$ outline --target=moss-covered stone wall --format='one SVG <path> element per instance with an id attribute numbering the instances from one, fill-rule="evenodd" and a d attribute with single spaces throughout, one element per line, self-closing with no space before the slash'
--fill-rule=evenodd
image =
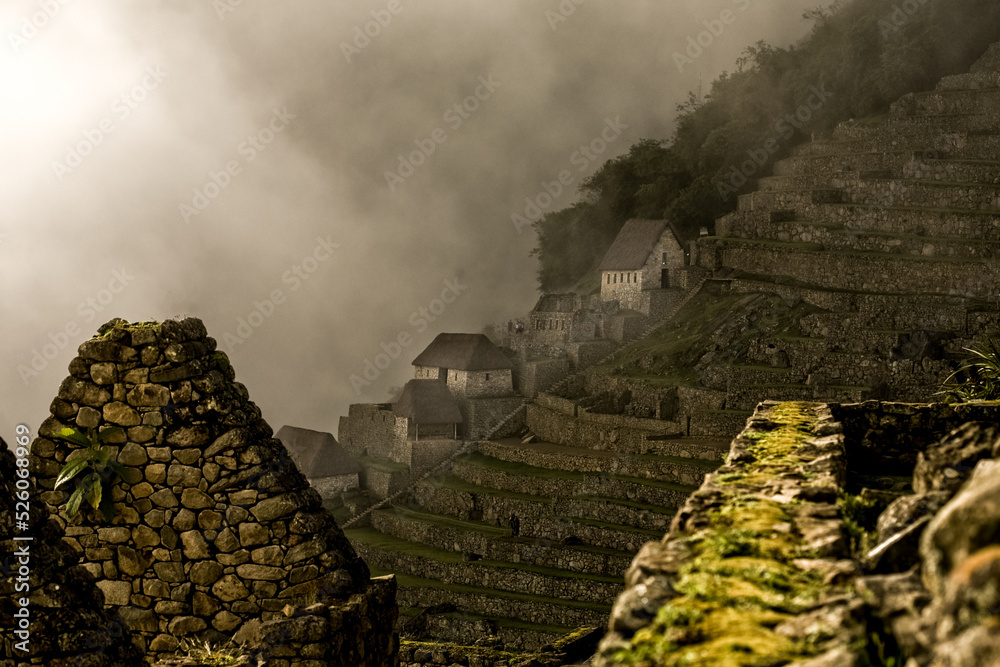
<path id="1" fill-rule="evenodd" d="M 677 514 L 663 542 L 647 544 L 636 557 L 626 577 L 629 588 L 618 599 L 596 665 L 713 666 L 798 663 L 822 656 L 833 664 L 865 640 L 865 625 L 857 620 L 861 601 L 847 593 L 857 573 L 836 501 L 847 477 L 843 430 L 825 405 L 804 403 L 762 404 L 743 432 L 734 441 L 726 465 L 708 477 Z"/>

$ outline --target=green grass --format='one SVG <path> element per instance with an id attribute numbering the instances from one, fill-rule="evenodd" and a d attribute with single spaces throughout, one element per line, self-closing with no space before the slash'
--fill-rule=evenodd
<path id="1" fill-rule="evenodd" d="M 676 508 L 672 508 L 656 505 L 651 505 L 634 501 L 599 496 L 585 495 L 577 495 L 572 497 L 574 499 L 595 502 L 604 502 L 616 505 L 649 512 L 671 516 L 676 512 Z M 688 493 L 693 493 L 697 487 L 682 487 L 689 490 Z"/>
<path id="2" fill-rule="evenodd" d="M 451 517 L 436 515 L 395 506 L 388 509 L 377 510 L 380 512 L 395 514 L 403 519 L 432 525 L 444 529 L 459 530 L 465 532 L 473 532 L 496 538 L 502 538 L 510 536 L 510 530 L 478 522 L 463 520 Z"/>
<path id="3" fill-rule="evenodd" d="M 555 578 L 585 580 L 615 584 L 622 583 L 620 578 L 574 572 L 575 571 L 533 565 L 528 563 L 513 563 L 484 559 L 476 561 L 466 561 L 462 553 L 440 549 L 419 543 L 411 542 L 387 535 L 370 528 L 348 529 L 345 534 L 351 541 L 363 543 L 369 547 L 448 564 L 471 564 L 477 567 L 483 567 L 522 571 Z"/>
<path id="4" fill-rule="evenodd" d="M 534 544 L 537 539 L 526 537 L 512 537 L 509 529 L 492 526 L 485 524 L 436 515 L 396 507 L 386 510 L 378 510 L 382 512 L 391 512 L 406 518 L 442 528 L 464 530 L 484 534 L 497 540 L 501 540 L 512 543 Z M 585 545 L 566 545 L 566 549 L 606 556 L 626 556 L 631 558 L 634 554 L 604 547 Z M 581 500 L 605 500 L 620 505 L 624 504 L 649 510 L 664 513 L 663 508 L 643 505 L 629 501 L 619 501 L 615 499 L 605 499 L 580 496 Z"/>
<path id="5" fill-rule="evenodd" d="M 557 606 L 607 613 L 611 611 L 611 605 L 563 599 L 500 591 L 461 584 L 448 584 L 403 573 L 394 573 L 380 568 L 369 566 L 370 571 L 373 577 L 383 576 L 391 574 L 395 576 L 400 587 L 409 588 L 427 588 L 444 590 L 459 594 L 474 595 L 514 600 L 524 602 Z"/>
<path id="6" fill-rule="evenodd" d="M 564 635 L 575 631 L 577 629 L 556 625 L 531 623 L 531 622 L 492 616 L 487 616 L 462 612 L 453 612 L 449 613 L 440 614 L 441 617 L 464 621 L 483 621 L 494 623 L 499 627 L 559 635 Z"/>
<path id="7" fill-rule="evenodd" d="M 654 479 L 636 477 L 618 474 L 588 473 L 537 467 L 521 463 L 501 460 L 476 452 L 458 460 L 475 466 L 495 470 L 521 477 L 555 480 L 581 483 L 594 477 L 611 478 L 640 485 L 688 493 L 692 491 L 692 487 Z M 711 470 L 719 467 L 709 462 L 700 465 L 691 464 L 689 459 L 684 459 L 677 457 L 671 457 L 684 464 Z M 652 457 L 662 460 L 666 457 Z"/>
<path id="8" fill-rule="evenodd" d="M 680 457 L 665 455 L 642 454 L 638 455 L 632 455 L 629 457 L 639 461 L 651 463 L 665 463 L 700 468 L 707 470 L 713 470 L 717 468 L 721 465 L 721 461 L 707 460 L 703 459 Z"/>
<path id="9" fill-rule="evenodd" d="M 649 530 L 636 527 L 606 522 L 592 519 L 565 517 L 558 517 L 565 521 L 618 532 L 626 532 L 642 534 L 658 539 L 663 536 L 663 532 L 659 531 Z"/>
<path id="10" fill-rule="evenodd" d="M 463 480 L 453 475 L 431 478 L 422 483 L 434 487 L 441 488 L 461 493 L 466 493 L 480 495 L 488 495 L 522 501 L 551 505 L 555 502 L 552 497 L 544 497 L 481 486 Z"/>

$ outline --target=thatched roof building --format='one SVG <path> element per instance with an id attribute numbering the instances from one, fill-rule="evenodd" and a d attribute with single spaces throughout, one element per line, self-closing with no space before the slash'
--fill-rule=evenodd
<path id="1" fill-rule="evenodd" d="M 413 366 L 444 368 L 465 371 L 482 371 L 508 369 L 513 368 L 513 363 L 484 334 L 457 334 L 441 333 L 413 362 Z"/>
<path id="2" fill-rule="evenodd" d="M 630 219 L 622 228 L 600 264 L 599 271 L 632 271 L 642 269 L 660 241 L 666 229 L 670 230 L 678 247 L 683 247 L 683 238 L 673 224 L 665 220 Z"/>

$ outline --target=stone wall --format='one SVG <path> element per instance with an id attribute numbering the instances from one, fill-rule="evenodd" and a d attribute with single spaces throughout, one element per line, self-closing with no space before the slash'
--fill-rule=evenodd
<path id="1" fill-rule="evenodd" d="M 436 467 L 464 446 L 464 442 L 449 438 L 443 439 L 432 439 L 428 438 L 411 443 L 411 459 L 410 464 L 412 476 L 417 477 Z"/>
<path id="2" fill-rule="evenodd" d="M 361 599 L 364 621 L 381 631 L 343 638 L 343 655 L 364 655 L 364 662 L 344 661 L 323 664 L 380 666 L 393 664 L 391 624 L 383 623 L 395 613 L 392 600 L 370 586 L 368 570 L 278 440 L 252 401 L 199 319 L 132 325 L 117 319 L 101 327 L 97 337 L 83 343 L 32 447 L 42 499 L 56 509 L 66 503 L 67 491 L 53 489 L 55 478 L 76 446 L 53 437 L 61 428 L 102 429 L 117 426 L 125 430 L 112 441 L 111 452 L 125 468 L 125 480 L 113 486 L 115 520 L 106 524 L 97 512 L 82 512 L 67 526 L 67 542 L 84 557 L 84 565 L 97 579 L 107 605 L 121 613 L 152 655 L 175 650 L 180 637 L 190 636 L 222 641 L 249 627 L 278 618 L 286 605 L 305 600 L 320 602 L 345 614 Z"/>
<path id="3" fill-rule="evenodd" d="M 388 470 L 373 466 L 365 466 L 360 474 L 361 487 L 379 499 L 387 498 L 407 488 L 411 485 L 413 477 L 409 470 L 401 471 Z"/>
<path id="4" fill-rule="evenodd" d="M 844 426 L 850 460 L 859 462 L 859 470 L 880 471 L 867 474 L 887 474 L 910 475 L 921 452 L 940 439 L 942 435 L 970 421 L 1000 423 L 1000 402 L 986 402 L 951 404 L 915 404 L 871 401 L 859 404 L 830 406 L 836 417 Z"/>
<path id="5" fill-rule="evenodd" d="M 646 289 L 655 289 L 661 287 L 661 271 L 666 268 L 669 273 L 670 287 L 678 286 L 680 275 L 685 268 L 686 263 L 684 250 L 668 227 L 655 245 L 642 270 L 641 280 L 643 285 Z"/>
<path id="6" fill-rule="evenodd" d="M 636 310 L 654 319 L 661 319 L 671 312 L 685 298 L 686 294 L 684 290 L 677 288 L 665 289 L 649 290 L 642 292 L 641 297 Z"/>
<path id="7" fill-rule="evenodd" d="M 615 301 L 619 303 L 621 308 L 639 310 L 641 292 L 646 285 L 642 283 L 643 275 L 642 271 L 616 271 L 610 272 L 606 271 L 601 273 L 601 298 L 605 301 Z M 659 287 L 659 278 L 656 279 L 655 287 Z"/>
<path id="8" fill-rule="evenodd" d="M 848 557 L 848 542 L 835 501 L 846 477 L 844 435 L 826 406 L 803 404 L 765 404 L 734 442 L 725 466 L 709 476 L 678 513 L 662 542 L 652 542 L 641 548 L 626 576 L 628 589 L 617 600 L 595 665 L 602 667 L 624 664 L 673 664 L 688 654 L 699 654 L 700 664 L 728 664 L 733 654 L 741 656 L 738 664 L 827 665 L 855 665 L 851 653 L 868 638 L 866 624 L 858 618 L 865 603 L 848 593 L 857 576 L 857 566 Z"/>
<path id="9" fill-rule="evenodd" d="M 563 378 L 571 372 L 570 364 L 567 359 L 553 359 L 551 360 L 529 362 L 524 364 L 517 389 L 519 394 L 528 398 L 534 397 Z"/>
<path id="10" fill-rule="evenodd" d="M 625 405 L 624 409 L 628 414 L 653 419 L 671 421 L 676 418 L 680 404 L 679 399 L 680 388 L 674 387 L 654 387 L 647 383 L 626 378 L 588 374 L 584 383 L 589 394 L 594 395 L 609 393 L 618 397 Z"/>
<path id="11" fill-rule="evenodd" d="M 494 369 L 485 371 L 474 371 L 448 370 L 448 387 L 457 398 L 486 398 L 510 396 L 513 392 L 512 370 L 508 369 Z"/>
<path id="12" fill-rule="evenodd" d="M 604 317 L 602 332 L 604 337 L 618 343 L 627 343 L 636 340 L 649 324 L 649 319 L 634 312 L 628 312 Z"/>
<path id="13" fill-rule="evenodd" d="M 573 365 L 576 370 L 582 370 L 605 359 L 615 350 L 617 346 L 615 342 L 610 340 L 597 340 L 570 344 L 567 350 L 570 359 Z"/>
<path id="14" fill-rule="evenodd" d="M 349 407 L 349 416 L 341 418 L 338 433 L 338 440 L 349 453 L 356 456 L 367 456 L 410 464 L 410 449 L 407 439 L 408 419 L 395 416 L 390 405 L 376 404 L 354 404 Z"/>
<path id="15" fill-rule="evenodd" d="M 441 379 L 441 370 L 437 367 L 414 366 L 414 379 Z"/>
<path id="16" fill-rule="evenodd" d="M 0 548 L 2 555 L 0 574 L 0 623 L 3 627 L 0 667 L 27 667 L 32 664 L 53 667 L 73 667 L 80 665 L 99 667 L 137 667 L 144 664 L 142 650 L 133 644 L 131 631 L 116 611 L 103 608 L 103 595 L 89 572 L 79 564 L 80 555 L 63 542 L 64 522 L 50 515 L 38 497 L 30 474 L 18 474 L 19 470 L 30 471 L 27 467 L 17 466 L 14 452 L 0 438 L 0 492 L 5 500 L 0 505 Z M 17 452 L 18 460 L 29 461 L 27 434 Z M 16 529 L 15 518 L 28 524 Z M 30 541 L 15 539 L 27 537 Z"/>
<path id="17" fill-rule="evenodd" d="M 572 335 L 574 320 L 574 312 L 547 313 L 537 312 L 532 312 L 530 318 L 530 335 L 539 342 L 549 345 L 560 345 L 565 343 Z"/>
<path id="18" fill-rule="evenodd" d="M 334 498 L 347 491 L 358 488 L 360 483 L 358 473 L 353 473 L 348 475 L 341 475 L 322 478 L 314 478 L 310 480 L 310 484 L 320 495 L 324 500 Z"/>
<path id="19" fill-rule="evenodd" d="M 527 405 L 527 426 L 542 440 L 559 444 L 566 444 L 577 447 L 596 449 L 614 449 L 618 451 L 633 453 L 645 453 L 655 448 L 650 442 L 650 438 L 661 436 L 679 436 L 682 427 L 676 422 L 634 418 L 623 415 L 600 415 L 592 414 L 581 408 L 576 418 L 535 405 Z"/>
<path id="20" fill-rule="evenodd" d="M 345 604 L 333 606 L 319 603 L 305 607 L 289 605 L 282 610 L 282 616 L 264 623 L 246 636 L 247 642 L 253 647 L 262 647 L 259 653 L 269 667 L 327 667 L 331 665 L 398 665 L 398 638 L 391 632 L 386 631 L 396 623 L 397 609 L 395 604 L 396 584 L 393 576 L 372 579 L 368 593 L 352 595 Z"/>
<path id="21" fill-rule="evenodd" d="M 460 404 L 465 422 L 460 429 L 467 441 L 485 438 L 502 420 L 516 410 L 523 402 L 522 397 L 512 396 L 501 398 L 484 398 L 463 400 Z M 523 421 L 516 418 L 509 421 L 500 432 L 493 436 L 498 438 L 509 437 L 523 428 Z"/>
<path id="22" fill-rule="evenodd" d="M 701 255 L 705 268 L 734 267 L 751 267 L 756 275 L 783 276 L 832 289 L 863 291 L 879 291 L 900 294 L 953 294 L 984 298 L 996 298 L 994 286 L 1000 281 L 1000 273 L 989 260 L 954 259 L 926 257 L 914 258 L 904 255 L 887 255 L 882 253 L 844 252 L 817 252 L 822 248 L 805 245 L 785 245 L 775 242 L 749 242 L 725 240 L 706 240 Z M 719 252 L 719 266 L 714 260 L 713 248 Z M 809 261 L 804 260 L 802 252 L 809 252 Z"/>

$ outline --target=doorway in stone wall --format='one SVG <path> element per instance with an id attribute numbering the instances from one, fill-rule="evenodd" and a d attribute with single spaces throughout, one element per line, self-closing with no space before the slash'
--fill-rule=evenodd
<path id="1" fill-rule="evenodd" d="M 669 269 L 661 269 L 661 289 L 665 289 L 669 288 Z"/>

